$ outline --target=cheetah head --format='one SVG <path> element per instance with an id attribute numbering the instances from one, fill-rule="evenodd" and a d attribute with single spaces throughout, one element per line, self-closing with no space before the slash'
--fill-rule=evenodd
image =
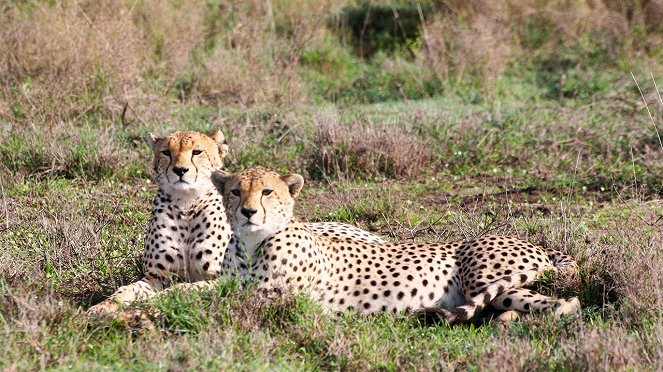
<path id="1" fill-rule="evenodd" d="M 152 148 L 154 153 L 153 165 L 156 176 L 156 180 L 162 189 L 168 193 L 194 193 L 204 190 L 208 190 L 212 172 L 223 168 L 222 158 L 228 154 L 228 146 L 225 142 L 225 138 L 222 132 L 218 131 L 210 136 L 194 131 L 178 131 L 163 137 L 158 137 L 151 133 L 148 137 L 148 141 Z"/>
<path id="2" fill-rule="evenodd" d="M 302 176 L 292 173 L 281 176 L 275 172 L 261 167 L 257 167 L 233 174 L 225 174 L 221 172 L 213 172 L 212 181 L 222 195 L 226 206 L 226 212 L 234 232 L 247 249 L 254 248 L 261 242 L 285 228 L 293 218 L 294 199 L 299 193 L 303 186 L 304 180 Z"/>

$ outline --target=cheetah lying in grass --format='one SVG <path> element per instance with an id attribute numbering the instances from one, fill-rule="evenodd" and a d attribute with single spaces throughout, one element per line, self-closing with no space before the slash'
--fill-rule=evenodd
<path id="1" fill-rule="evenodd" d="M 185 131 L 172 133 L 162 139 L 150 134 L 149 141 L 154 153 L 153 164 L 159 189 L 153 203 L 152 216 L 145 238 L 143 257 L 144 276 L 140 281 L 121 287 L 108 299 L 90 308 L 89 314 L 111 313 L 117 311 L 120 306 L 151 297 L 175 281 L 194 282 L 216 278 L 222 273 L 230 273 L 238 269 L 243 270 L 245 252 L 238 248 L 227 219 L 222 197 L 215 188 L 210 179 L 211 173 L 223 168 L 223 159 L 229 152 L 224 136 L 220 131 L 210 136 L 197 132 Z M 350 225 L 332 222 L 306 224 L 312 234 L 351 238 L 366 241 L 384 241 L 379 237 Z"/>
<path id="2" fill-rule="evenodd" d="M 488 236 L 468 241 L 430 244 L 373 242 L 357 240 L 347 236 L 324 236 L 316 233 L 307 225 L 293 219 L 294 199 L 303 187 L 303 178 L 296 174 L 281 175 L 263 168 L 254 168 L 235 174 L 214 173 L 212 178 L 224 200 L 229 222 L 242 250 L 249 255 L 225 259 L 242 267 L 242 274 L 256 279 L 259 292 L 270 296 L 284 292 L 308 293 L 330 310 L 353 310 L 366 314 L 379 311 L 432 313 L 452 323 L 467 321 L 488 304 L 499 310 L 521 313 L 537 311 L 553 311 L 555 315 L 576 313 L 580 306 L 578 298 L 556 299 L 526 288 L 548 271 L 573 276 L 579 267 L 571 257 L 558 251 L 545 249 L 515 238 L 496 236 Z M 214 285 L 214 281 L 180 285 L 181 289 Z M 245 262 L 245 257 L 250 257 L 250 263 Z"/>

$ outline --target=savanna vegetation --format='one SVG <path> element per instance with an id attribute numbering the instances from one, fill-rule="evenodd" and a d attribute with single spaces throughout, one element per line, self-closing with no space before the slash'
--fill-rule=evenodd
<path id="1" fill-rule="evenodd" d="M 656 0 L 483 1 L 313 0 L 68 1 L 4 0 L 0 6 L 0 369 L 135 369 L 344 370 L 449 369 L 660 370 L 663 366 L 663 99 L 663 2 Z M 223 130 L 231 148 L 228 170 L 239 170 L 255 164 L 302 174 L 308 179 L 296 213 L 308 221 L 346 221 L 396 241 L 434 241 L 470 238 L 488 233 L 510 234 L 575 255 L 581 266 L 581 282 L 568 288 L 541 282 L 544 291 L 581 298 L 583 310 L 578 318 L 555 319 L 540 314 L 501 328 L 481 318 L 469 326 L 428 325 L 406 316 L 325 315 L 309 298 L 287 297 L 276 303 L 263 304 L 250 289 L 230 280 L 211 292 L 176 293 L 135 307 L 160 310 L 151 327 L 136 328 L 119 321 L 99 322 L 87 318 L 84 311 L 122 285 L 139 279 L 143 236 L 156 186 L 150 180 L 150 151 L 143 139 L 148 131 L 164 134 L 178 129 Z"/>

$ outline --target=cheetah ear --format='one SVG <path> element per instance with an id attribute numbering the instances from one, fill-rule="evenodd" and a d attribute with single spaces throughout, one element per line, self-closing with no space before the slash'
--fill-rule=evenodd
<path id="1" fill-rule="evenodd" d="M 211 176 L 211 180 L 213 184 L 222 195 L 224 195 L 224 189 L 227 182 L 230 178 L 232 174 L 222 171 L 214 171 Z"/>
<path id="2" fill-rule="evenodd" d="M 156 147 L 158 142 L 161 139 L 154 134 L 150 132 L 147 136 L 146 139 L 153 151 L 156 151 Z"/>
<path id="3" fill-rule="evenodd" d="M 294 199 L 298 195 L 302 188 L 304 184 L 304 180 L 302 176 L 294 173 L 290 173 L 280 177 L 288 186 L 290 194 Z"/>
<path id="4" fill-rule="evenodd" d="M 227 144 L 224 134 L 219 130 L 209 136 L 214 140 L 217 145 L 219 150 L 219 154 L 222 159 L 226 156 L 227 156 L 229 151 L 229 147 Z"/>

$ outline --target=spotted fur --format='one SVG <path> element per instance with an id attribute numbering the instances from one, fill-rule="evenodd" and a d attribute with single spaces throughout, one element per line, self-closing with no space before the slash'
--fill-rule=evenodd
<path id="1" fill-rule="evenodd" d="M 143 256 L 144 277 L 137 282 L 121 287 L 105 301 L 90 308 L 90 314 L 115 312 L 120 306 L 151 297 L 174 282 L 203 282 L 217 278 L 220 274 L 235 275 L 241 267 L 237 262 L 242 260 L 246 252 L 238 247 L 227 219 L 223 199 L 210 180 L 211 173 L 223 168 L 223 159 L 229 151 L 223 133 L 217 132 L 210 136 L 198 132 L 183 131 L 173 133 L 162 138 L 150 134 L 148 140 L 154 152 L 153 167 L 156 180 L 159 186 L 152 208 L 152 215 L 145 237 Z M 349 237 L 365 241 L 384 241 L 379 237 L 352 226 L 336 223 L 318 223 L 307 225 L 316 233 L 322 236 Z"/>
<path id="2" fill-rule="evenodd" d="M 423 312 L 441 316 L 451 323 L 468 321 L 480 310 L 489 304 L 498 309 L 524 312 L 554 310 L 557 315 L 577 311 L 580 302 L 575 298 L 566 300 L 549 297 L 527 288 L 546 271 L 573 273 L 578 268 L 572 258 L 558 251 L 544 249 L 519 239 L 500 236 L 488 236 L 468 241 L 435 244 L 370 242 L 356 240 L 351 237 L 316 235 L 310 227 L 293 219 L 294 200 L 303 184 L 301 176 L 290 174 L 282 176 L 263 168 L 255 168 L 232 175 L 214 174 L 213 181 L 223 195 L 230 222 L 240 250 L 247 253 L 230 257 L 244 274 L 257 279 L 260 292 L 273 296 L 286 291 L 309 293 L 330 310 L 352 310 L 363 313 L 382 311 L 401 312 Z"/>

